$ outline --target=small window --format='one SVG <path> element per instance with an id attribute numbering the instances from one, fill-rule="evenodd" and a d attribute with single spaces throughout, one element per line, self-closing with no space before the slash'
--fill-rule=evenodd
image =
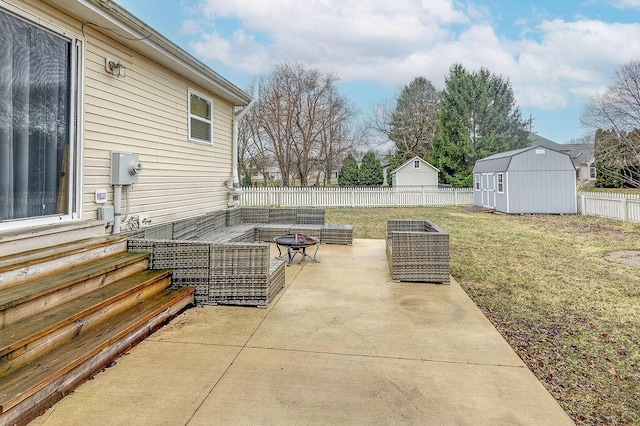
<path id="1" fill-rule="evenodd" d="M 504 193 L 504 178 L 503 173 L 498 173 L 497 176 L 497 192 L 500 193 Z"/>
<path id="2" fill-rule="evenodd" d="M 596 168 L 595 164 L 591 164 L 589 169 L 590 171 L 590 179 L 595 179 L 596 177 Z"/>
<path id="3" fill-rule="evenodd" d="M 475 190 L 478 191 L 480 190 L 480 176 L 481 175 L 478 174 L 474 175 L 475 181 Z"/>
<path id="4" fill-rule="evenodd" d="M 212 143 L 212 131 L 213 125 L 212 121 L 213 113 L 213 105 L 212 100 L 196 92 L 189 90 L 189 139 L 192 140 L 201 142 Z"/>
<path id="5" fill-rule="evenodd" d="M 414 160 L 414 169 L 419 169 L 420 167 L 420 161 L 418 160 Z"/>

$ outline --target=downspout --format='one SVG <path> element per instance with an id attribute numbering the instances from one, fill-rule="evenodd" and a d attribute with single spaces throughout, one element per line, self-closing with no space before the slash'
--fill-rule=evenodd
<path id="1" fill-rule="evenodd" d="M 240 121 L 255 105 L 255 98 L 248 105 L 241 110 L 234 113 L 233 120 L 232 147 L 232 187 L 227 186 L 227 187 L 233 199 L 228 203 L 228 207 L 234 207 L 238 205 L 240 196 L 242 192 L 240 185 L 238 167 L 238 145 L 239 125 Z"/>

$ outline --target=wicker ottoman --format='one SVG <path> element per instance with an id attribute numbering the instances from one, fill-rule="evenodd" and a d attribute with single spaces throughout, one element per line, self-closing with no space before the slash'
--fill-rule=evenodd
<path id="1" fill-rule="evenodd" d="M 353 241 L 353 225 L 346 225 L 328 224 L 322 226 L 321 233 L 321 243 L 328 244 L 333 244 L 352 245 Z"/>

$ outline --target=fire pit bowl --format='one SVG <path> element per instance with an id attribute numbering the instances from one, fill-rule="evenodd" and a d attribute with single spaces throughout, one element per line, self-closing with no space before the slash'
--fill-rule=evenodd
<path id="1" fill-rule="evenodd" d="M 317 238 L 301 234 L 287 234 L 274 238 L 274 241 L 277 245 L 279 253 L 278 259 L 282 259 L 284 256 L 280 248 L 282 246 L 287 248 L 288 261 L 287 266 L 290 266 L 295 256 L 299 253 L 301 253 L 303 258 L 307 257 L 318 264 L 319 262 L 316 258 L 320 240 Z M 315 245 L 316 249 L 312 257 L 306 253 L 306 248 Z"/>

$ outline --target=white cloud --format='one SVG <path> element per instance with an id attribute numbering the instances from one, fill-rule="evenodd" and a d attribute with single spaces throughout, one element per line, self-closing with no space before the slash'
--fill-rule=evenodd
<path id="1" fill-rule="evenodd" d="M 213 32 L 203 35 L 200 40 L 190 43 L 191 49 L 200 57 L 206 60 L 211 60 L 219 62 L 226 66 L 242 70 L 246 72 L 253 72 L 257 69 L 261 69 L 262 65 L 268 62 L 268 52 L 266 47 L 256 42 L 253 36 L 242 30 L 236 30 L 229 39 L 220 36 L 217 32 Z"/>
<path id="2" fill-rule="evenodd" d="M 621 64 L 640 57 L 640 24 L 620 24 L 577 18 L 573 21 L 554 19 L 535 23 L 528 20 L 526 29 L 516 40 L 500 36 L 491 24 L 489 10 L 475 6 L 464 8 L 452 0 L 312 0 L 306 1 L 284 0 L 202 0 L 198 9 L 209 22 L 238 22 L 241 29 L 226 31 L 222 28 L 208 29 L 200 26 L 201 37 L 190 45 L 198 56 L 252 74 L 268 72 L 274 64 L 285 61 L 305 63 L 309 66 L 336 73 L 345 81 L 377 81 L 397 87 L 420 75 L 426 76 L 437 86 L 442 87 L 450 66 L 458 61 L 471 70 L 484 67 L 511 80 L 519 104 L 551 111 L 562 109 L 583 101 L 606 83 L 612 70 Z M 629 7 L 640 6 L 640 0 L 618 0 Z M 183 27 L 183 31 L 196 31 L 198 26 L 188 22 Z"/>
<path id="3" fill-rule="evenodd" d="M 640 24 L 608 24 L 601 21 L 586 21 L 567 22 L 560 20 L 553 20 L 540 23 L 541 41 L 523 40 L 517 43 L 518 57 L 518 71 L 511 76 L 515 87 L 519 89 L 519 101 L 523 104 L 549 110 L 557 110 L 565 107 L 570 103 L 581 103 L 606 83 L 612 70 L 621 64 L 640 56 Z"/>
<path id="4" fill-rule="evenodd" d="M 621 9 L 640 8 L 640 0 L 616 0 L 611 2 L 612 6 Z"/>

